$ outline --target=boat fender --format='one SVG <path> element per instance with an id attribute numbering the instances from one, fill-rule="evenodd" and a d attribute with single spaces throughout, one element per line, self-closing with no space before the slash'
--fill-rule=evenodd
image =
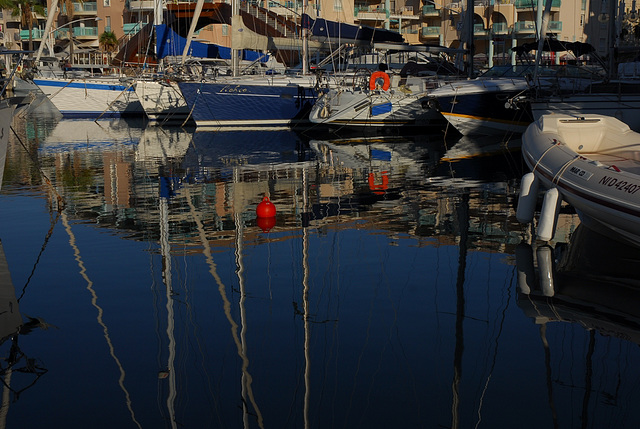
<path id="1" fill-rule="evenodd" d="M 519 243 L 516 247 L 515 251 L 517 272 L 517 278 L 518 292 L 529 295 L 534 287 L 535 273 L 533 251 L 531 245 L 524 243 Z"/>
<path id="2" fill-rule="evenodd" d="M 331 112 L 330 105 L 327 103 L 325 103 L 320 112 L 320 117 L 323 118 L 328 118 L 331 116 Z"/>
<path id="3" fill-rule="evenodd" d="M 369 85 L 370 90 L 373 90 L 381 88 L 386 92 L 390 87 L 390 79 L 388 74 L 382 71 L 377 71 L 371 74 Z"/>
<path id="4" fill-rule="evenodd" d="M 562 197 L 557 188 L 550 188 L 545 194 L 543 201 L 538 228 L 537 233 L 538 239 L 545 241 L 550 241 L 554 236 L 557 219 L 562 201 Z"/>
<path id="5" fill-rule="evenodd" d="M 521 223 L 528 223 L 532 222 L 537 201 L 539 180 L 535 177 L 534 173 L 531 172 L 524 175 L 521 180 L 520 190 L 516 212 L 516 218 Z"/>
<path id="6" fill-rule="evenodd" d="M 545 245 L 537 248 L 536 255 L 538 264 L 539 274 L 540 289 L 545 297 L 553 297 L 554 295 L 553 261 L 553 255 L 551 247 Z"/>

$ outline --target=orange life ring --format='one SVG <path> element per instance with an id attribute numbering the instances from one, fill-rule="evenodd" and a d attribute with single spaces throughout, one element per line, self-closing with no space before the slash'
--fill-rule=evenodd
<path id="1" fill-rule="evenodd" d="M 369 84 L 370 90 L 375 90 L 377 86 L 377 80 L 379 79 L 383 79 L 382 89 L 386 91 L 390 88 L 390 79 L 388 74 L 382 71 L 377 71 L 373 73 L 372 73 Z"/>
<path id="2" fill-rule="evenodd" d="M 379 195 L 383 195 L 388 188 L 388 184 L 389 180 L 387 171 L 382 171 L 382 184 L 376 184 L 375 175 L 374 173 L 369 173 L 368 178 L 368 182 L 370 190 L 374 193 Z"/>

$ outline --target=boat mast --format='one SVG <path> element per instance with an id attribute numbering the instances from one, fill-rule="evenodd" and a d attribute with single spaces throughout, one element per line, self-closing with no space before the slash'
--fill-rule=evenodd
<path id="1" fill-rule="evenodd" d="M 196 26 L 203 7 L 204 0 L 198 0 L 196 4 L 195 10 L 192 19 L 182 56 L 181 64 L 184 65 L 190 47 L 191 41 L 195 32 Z"/>
<path id="2" fill-rule="evenodd" d="M 163 0 L 155 0 L 154 7 L 154 29 L 156 34 L 154 51 L 156 54 L 156 58 L 158 55 L 158 35 L 157 30 L 158 26 L 163 23 Z M 163 62 L 158 62 L 157 67 L 157 71 L 162 71 L 163 67 Z"/>
<path id="3" fill-rule="evenodd" d="M 302 71 L 303 75 L 307 75 L 309 73 L 308 54 L 308 25 L 309 19 L 305 18 L 306 13 L 308 5 L 308 0 L 304 0 L 302 7 L 302 16 L 301 20 L 302 26 Z"/>
<path id="4" fill-rule="evenodd" d="M 474 74 L 473 59 L 475 53 L 474 38 L 474 0 L 467 0 L 466 13 L 466 47 L 468 51 L 468 62 L 467 67 L 468 77 L 472 78 Z"/>
<path id="5" fill-rule="evenodd" d="M 234 41 L 235 37 L 231 37 L 231 55 L 232 65 L 231 63 L 232 70 L 232 74 L 234 77 L 239 75 L 239 49 Z M 233 28 L 233 23 L 238 21 L 242 19 L 239 12 L 239 0 L 232 0 L 232 31 L 235 32 L 240 31 L 244 30 L 240 28 Z"/>
<path id="6" fill-rule="evenodd" d="M 537 84 L 538 73 L 545 40 L 547 31 L 550 12 L 552 0 L 546 0 L 538 35 L 538 47 L 537 47 L 535 64 L 534 73 L 534 84 Z"/>
<path id="7" fill-rule="evenodd" d="M 617 72 L 615 61 L 615 52 L 617 36 L 617 15 L 616 17 L 617 4 L 618 2 L 613 0 L 609 0 L 609 8 L 608 12 L 609 16 L 609 44 L 608 67 L 608 76 L 610 80 L 616 78 Z"/>
<path id="8" fill-rule="evenodd" d="M 45 39 L 48 44 L 49 40 L 49 36 L 53 22 L 54 16 L 56 15 L 58 7 L 58 0 L 53 0 L 51 4 L 43 34 L 42 40 L 39 46 L 35 59 L 35 63 L 37 64 L 42 54 L 43 49 L 45 44 Z"/>

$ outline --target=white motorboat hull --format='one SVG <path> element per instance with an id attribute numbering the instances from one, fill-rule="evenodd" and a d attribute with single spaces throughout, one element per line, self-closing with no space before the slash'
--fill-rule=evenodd
<path id="1" fill-rule="evenodd" d="M 620 239 L 640 246 L 640 134 L 633 131 L 625 124 L 613 117 L 590 115 L 577 119 L 570 115 L 544 115 L 529 126 L 522 138 L 522 151 L 524 159 L 541 185 L 547 189 L 557 189 L 562 199 L 574 207 L 585 225 L 594 229 L 611 232 Z M 541 217 L 550 215 L 543 206 Z M 528 197 L 532 198 L 536 195 L 523 196 L 521 192 L 521 200 Z"/>

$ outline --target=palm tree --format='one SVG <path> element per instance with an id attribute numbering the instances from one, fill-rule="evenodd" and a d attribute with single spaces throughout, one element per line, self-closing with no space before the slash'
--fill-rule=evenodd
<path id="1" fill-rule="evenodd" d="M 99 44 L 101 45 L 102 49 L 108 52 L 112 52 L 116 50 L 118 45 L 118 40 L 115 34 L 111 31 L 104 31 L 99 37 Z"/>
<path id="2" fill-rule="evenodd" d="M 118 40 L 115 34 L 111 31 L 104 31 L 99 37 L 99 43 L 103 51 L 110 53 L 114 52 L 118 47 Z"/>
<path id="3" fill-rule="evenodd" d="M 6 9 L 11 10 L 11 16 L 21 16 L 21 24 L 22 28 L 29 28 L 29 50 L 33 50 L 33 37 L 34 21 L 36 21 L 33 14 L 45 15 L 45 10 L 42 4 L 41 4 L 35 0 L 0 0 L 0 9 Z"/>

